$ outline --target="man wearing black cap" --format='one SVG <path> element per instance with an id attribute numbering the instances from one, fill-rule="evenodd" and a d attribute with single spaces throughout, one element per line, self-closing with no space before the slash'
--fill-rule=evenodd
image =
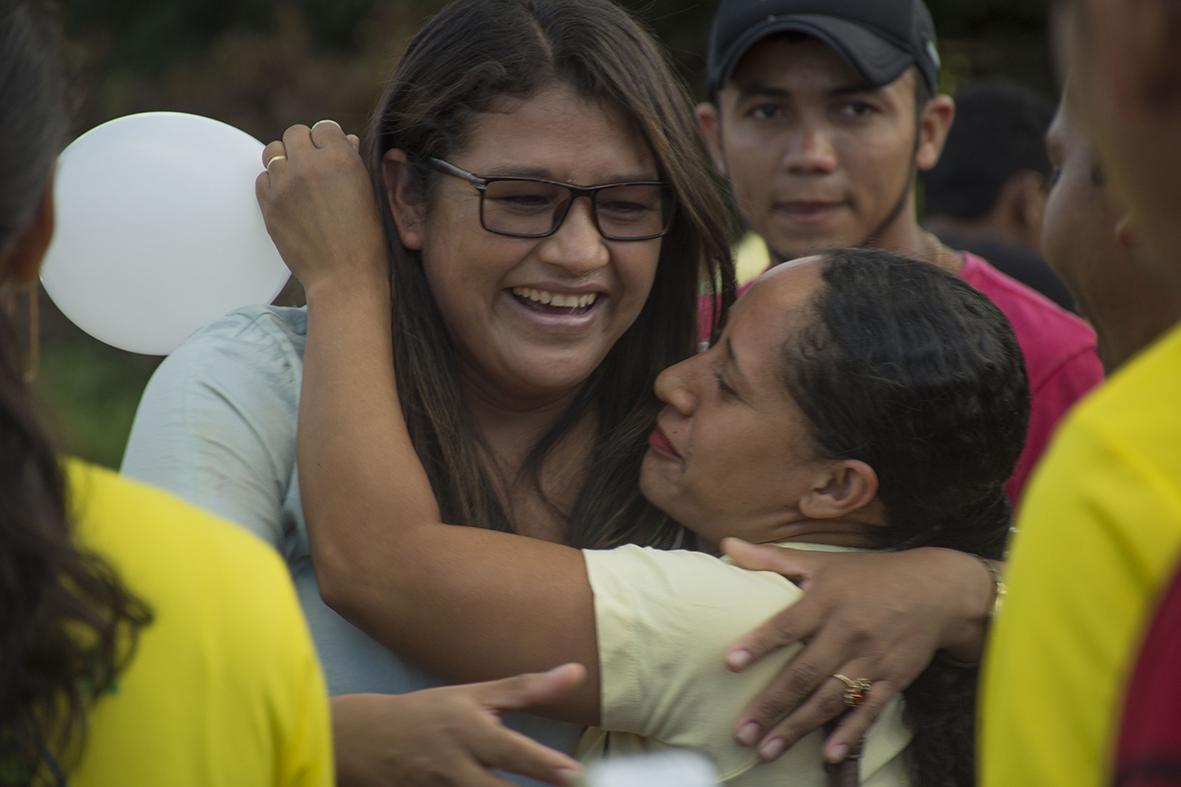
<path id="1" fill-rule="evenodd" d="M 989 296 L 1011 321 L 1025 353 L 1034 399 L 1027 447 L 1006 489 L 1015 503 L 1058 418 L 1103 378 L 1091 329 L 1024 286 L 1001 274 L 975 255 L 953 252 L 918 224 L 914 188 L 916 173 L 936 165 L 954 116 L 954 103 L 938 92 L 939 62 L 933 21 L 921 0 L 723 0 L 715 17 L 709 47 L 709 101 L 697 107 L 698 120 L 720 170 L 728 178 L 739 212 L 766 244 L 772 260 L 781 261 L 836 247 L 876 246 L 922 259 L 958 274 Z"/>
<path id="2" fill-rule="evenodd" d="M 1027 443 L 1007 489 L 1014 503 L 1059 420 L 1074 402 L 1103 379 L 1093 333 L 1084 323 L 974 255 L 954 252 L 918 225 L 914 189 L 916 173 L 935 166 L 955 114 L 952 99 L 938 93 L 939 62 L 933 21 L 921 0 L 722 0 L 714 21 L 709 47 L 709 101 L 697 107 L 698 121 L 720 171 L 728 178 L 739 212 L 766 244 L 771 260 L 780 261 L 835 247 L 876 246 L 911 256 L 955 272 L 990 298 L 1011 321 L 1024 354 L 1033 398 Z M 889 658 L 897 668 L 901 651 L 919 647 L 904 641 L 872 658 L 838 649 L 856 648 L 858 637 L 834 629 L 817 592 L 826 583 L 812 583 L 811 602 L 787 610 L 732 647 L 731 664 L 737 668 L 752 663 L 770 648 L 810 638 L 803 660 L 809 667 L 783 676 L 751 703 L 737 727 L 739 740 L 776 753 L 799 736 L 827 717 L 839 690 L 834 681 L 820 694 L 825 676 L 834 671 L 873 681 L 875 689 L 834 737 L 844 738 L 907 681 L 884 664 Z M 924 611 L 875 610 L 867 617 L 934 616 L 982 592 L 968 567 L 949 578 L 929 555 L 882 557 L 899 563 L 896 572 L 877 567 L 876 582 L 866 579 L 869 570 L 850 566 L 855 556 L 795 555 L 756 549 L 734 556 L 740 564 L 814 579 L 829 561 L 841 561 L 845 597 L 868 609 L 883 582 L 920 587 L 929 575 L 946 579 Z M 827 756 L 840 760 L 849 741 L 830 743 Z"/>

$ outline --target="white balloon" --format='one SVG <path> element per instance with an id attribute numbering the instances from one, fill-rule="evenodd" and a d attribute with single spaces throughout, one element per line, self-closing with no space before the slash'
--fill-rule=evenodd
<path id="1" fill-rule="evenodd" d="M 118 118 L 92 129 L 70 144 L 59 157 L 55 183 L 57 228 L 42 269 L 41 280 L 57 307 L 80 328 L 105 343 L 133 352 L 161 355 L 171 352 L 199 327 L 241 306 L 273 301 L 290 275 L 267 232 L 254 193 L 254 181 L 262 169 L 262 142 L 222 122 L 184 113 L 152 112 Z"/>

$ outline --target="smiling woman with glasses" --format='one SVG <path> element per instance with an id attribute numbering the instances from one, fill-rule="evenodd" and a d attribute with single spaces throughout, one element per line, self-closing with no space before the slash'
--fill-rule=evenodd
<path id="1" fill-rule="evenodd" d="M 469 181 L 480 194 L 480 218 L 482 227 L 491 233 L 520 238 L 545 238 L 557 231 L 565 219 L 575 199 L 585 197 L 591 201 L 593 222 L 604 239 L 615 241 L 643 241 L 665 236 L 671 225 L 675 204 L 670 190 L 660 181 L 643 180 L 583 186 L 538 178 L 518 177 L 484 177 L 465 170 L 447 161 L 431 157 L 428 162 L 438 171 Z"/>
<path id="2" fill-rule="evenodd" d="M 659 404 L 652 390 L 658 371 L 696 352 L 698 294 L 732 301 L 733 279 L 721 192 L 693 123 L 691 103 L 650 34 L 610 0 L 457 0 L 416 33 L 373 116 L 362 146 L 365 168 L 355 157 L 299 170 L 315 199 L 332 204 L 329 226 L 313 221 L 293 203 L 267 219 L 276 237 L 333 260 L 361 259 L 378 249 L 389 263 L 389 279 L 373 280 L 365 270 L 352 279 L 351 297 L 389 299 L 401 406 L 427 477 L 448 520 L 589 548 L 627 543 L 668 546 L 686 543 L 683 529 L 641 496 L 634 481 Z M 170 488 L 244 525 L 275 546 L 288 559 L 332 693 L 410 691 L 440 682 L 352 626 L 322 602 L 309 550 L 298 477 L 295 439 L 308 311 L 257 307 L 235 313 L 201 331 L 164 361 L 145 392 L 125 455 L 123 471 Z M 296 173 L 296 163 L 337 126 L 296 127 L 266 150 L 287 146 L 289 159 L 273 161 L 263 180 Z M 572 751 L 579 728 L 528 718 L 517 725 L 554 747 Z M 310 313 L 332 295 L 306 281 Z M 349 358 L 361 350 L 346 339 L 337 350 Z M 505 565 L 505 581 L 531 581 Z M 725 310 L 716 308 L 712 329 L 720 332 Z M 372 740 L 375 762 L 384 743 L 378 733 Z"/>

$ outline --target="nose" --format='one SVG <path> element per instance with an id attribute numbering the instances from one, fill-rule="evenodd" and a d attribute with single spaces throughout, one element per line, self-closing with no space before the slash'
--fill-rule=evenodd
<path id="1" fill-rule="evenodd" d="M 783 157 L 783 164 L 791 174 L 802 175 L 829 174 L 836 169 L 836 154 L 830 132 L 819 123 L 807 122 L 789 132 L 789 141 Z"/>
<path id="2" fill-rule="evenodd" d="M 666 368 L 657 377 L 654 388 L 657 398 L 669 406 L 680 415 L 684 417 L 690 416 L 696 408 L 697 400 L 693 387 L 693 382 L 696 378 L 695 364 L 702 356 L 697 355 Z"/>
<path id="3" fill-rule="evenodd" d="M 577 197 L 573 202 L 563 222 L 556 232 L 542 241 L 538 252 L 541 260 L 545 263 L 561 269 L 574 279 L 584 277 L 608 264 L 609 252 L 605 242 L 594 223 L 590 199 Z"/>

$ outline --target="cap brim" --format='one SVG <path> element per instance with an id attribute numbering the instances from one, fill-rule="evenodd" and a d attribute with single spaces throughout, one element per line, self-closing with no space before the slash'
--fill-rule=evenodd
<path id="1" fill-rule="evenodd" d="M 905 49 L 857 24 L 835 17 L 811 14 L 802 14 L 768 19 L 750 29 L 731 46 L 716 78 L 714 89 L 719 89 L 729 81 L 742 57 L 758 42 L 775 34 L 792 32 L 805 34 L 819 39 L 837 51 L 866 81 L 869 86 L 878 87 L 891 83 L 900 77 L 907 67 L 915 64 L 914 56 Z"/>

